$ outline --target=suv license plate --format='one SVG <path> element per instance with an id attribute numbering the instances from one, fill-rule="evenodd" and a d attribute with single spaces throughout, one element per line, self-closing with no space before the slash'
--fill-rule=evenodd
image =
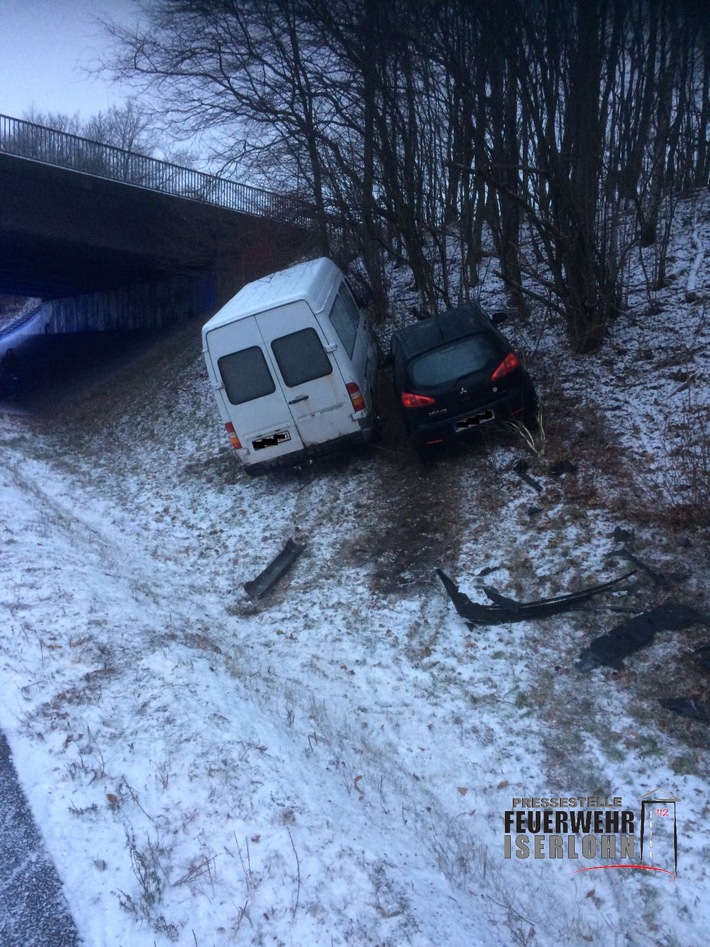
<path id="1" fill-rule="evenodd" d="M 455 422 L 455 430 L 458 431 L 465 430 L 471 427 L 494 420 L 494 412 L 490 409 Z"/>
<path id="2" fill-rule="evenodd" d="M 287 431 L 283 431 L 267 436 L 263 437 L 252 442 L 254 450 L 259 450 L 270 447 L 274 447 L 283 442 L 291 440 L 291 434 Z"/>

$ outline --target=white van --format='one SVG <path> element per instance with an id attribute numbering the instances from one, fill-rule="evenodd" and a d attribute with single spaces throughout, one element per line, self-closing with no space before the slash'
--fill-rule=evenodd
<path id="1" fill-rule="evenodd" d="M 340 269 L 329 259 L 321 258 L 273 274 L 247 285 L 205 324 L 202 331 L 203 353 L 219 410 L 230 439 L 247 472 L 300 463 L 302 459 L 337 448 L 346 443 L 370 440 L 374 430 L 373 394 L 378 352 L 365 315 L 359 308 Z"/>

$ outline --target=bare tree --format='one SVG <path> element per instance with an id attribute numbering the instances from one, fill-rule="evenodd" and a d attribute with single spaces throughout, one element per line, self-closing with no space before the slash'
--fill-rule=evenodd
<path id="1" fill-rule="evenodd" d="M 33 107 L 24 113 L 22 117 L 23 121 L 29 122 L 36 125 L 54 129 L 69 134 L 80 135 L 82 128 L 82 123 L 78 112 L 71 115 L 66 113 L 42 112 L 37 110 Z"/>
<path id="2" fill-rule="evenodd" d="M 130 98 L 121 106 L 111 106 L 106 112 L 99 112 L 81 124 L 77 133 L 91 140 L 110 145 L 129 151 L 149 155 L 153 154 L 158 146 L 158 138 L 150 112 L 139 104 L 136 98 Z"/>
<path id="3" fill-rule="evenodd" d="M 30 110 L 14 132 L 12 144 L 16 152 L 43 161 L 69 166 L 88 173 L 101 174 L 108 172 L 111 177 L 118 177 L 128 181 L 139 182 L 142 174 L 137 156 L 151 155 L 157 148 L 158 140 L 148 111 L 140 106 L 135 99 L 129 99 L 124 106 L 113 106 L 106 112 L 100 112 L 84 121 L 78 114 L 46 113 Z"/>
<path id="4" fill-rule="evenodd" d="M 573 348 L 585 352 L 600 344 L 607 321 L 622 305 L 624 263 L 633 244 L 663 237 L 661 208 L 672 208 L 671 193 L 707 182 L 710 159 L 705 133 L 710 107 L 710 31 L 694 0 L 541 0 L 408 0 L 147 0 L 145 25 L 136 31 L 110 26 L 116 45 L 115 74 L 145 82 L 160 101 L 166 128 L 178 128 L 183 137 L 201 135 L 219 159 L 219 169 L 270 187 L 300 192 L 314 209 L 322 252 L 344 257 L 356 252 L 363 262 L 381 314 L 386 310 L 385 258 L 410 266 L 424 312 L 451 302 L 450 247 L 452 238 L 462 247 L 464 292 L 475 285 L 485 222 L 489 225 L 503 277 L 520 311 L 528 298 L 545 301 L 565 316 Z M 534 237 L 526 255 L 520 251 L 524 227 Z"/>

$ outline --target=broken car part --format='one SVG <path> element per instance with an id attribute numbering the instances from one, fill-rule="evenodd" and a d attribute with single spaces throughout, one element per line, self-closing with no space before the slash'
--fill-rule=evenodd
<path id="1" fill-rule="evenodd" d="M 244 589 L 249 598 L 260 598 L 275 585 L 278 580 L 284 575 L 303 551 L 305 547 L 296 543 L 290 538 L 284 548 L 260 574 L 253 580 L 244 583 Z"/>
<path id="2" fill-rule="evenodd" d="M 659 704 L 666 709 L 687 718 L 704 722 L 710 722 L 710 713 L 705 705 L 695 696 L 689 697 L 667 698 L 659 699 Z"/>
<path id="3" fill-rule="evenodd" d="M 484 588 L 484 592 L 494 605 L 484 605 L 473 602 L 468 596 L 459 591 L 458 587 L 440 568 L 435 571 L 441 580 L 458 614 L 467 621 L 473 624 L 490 624 L 539 618 L 564 612 L 581 606 L 591 597 L 615 586 L 633 575 L 634 571 L 625 574 L 613 580 L 569 594 L 543 599 L 537 602 L 521 603 L 502 595 L 492 588 L 488 587 Z"/>
<path id="4" fill-rule="evenodd" d="M 609 632 L 594 639 L 581 654 L 576 666 L 579 671 L 587 671 L 601 665 L 619 668 L 623 666 L 623 659 L 651 644 L 657 632 L 668 630 L 679 630 L 697 623 L 707 621 L 708 617 L 692 607 L 670 599 L 661 605 L 623 622 L 616 626 Z"/>
<path id="5" fill-rule="evenodd" d="M 520 459 L 515 462 L 511 469 L 518 476 L 527 484 L 540 493 L 544 492 L 544 489 L 542 485 L 531 477 L 528 472 L 529 468 L 529 464 L 524 459 Z"/>

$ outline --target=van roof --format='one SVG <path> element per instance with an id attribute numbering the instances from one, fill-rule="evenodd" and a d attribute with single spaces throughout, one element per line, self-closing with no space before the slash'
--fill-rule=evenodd
<path id="1" fill-rule="evenodd" d="M 332 260 L 323 257 L 295 265 L 247 284 L 204 325 L 203 333 L 262 311 L 275 308 L 299 300 L 305 300 L 315 313 L 323 309 L 334 283 L 342 278 L 343 274 Z"/>

